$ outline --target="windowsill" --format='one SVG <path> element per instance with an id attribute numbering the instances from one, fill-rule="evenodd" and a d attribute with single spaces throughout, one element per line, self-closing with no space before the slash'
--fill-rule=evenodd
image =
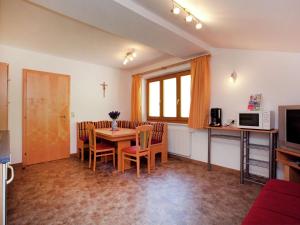
<path id="1" fill-rule="evenodd" d="M 170 125 L 175 126 L 186 126 L 187 128 L 188 124 L 186 123 L 178 123 L 170 122 L 166 122 Z"/>

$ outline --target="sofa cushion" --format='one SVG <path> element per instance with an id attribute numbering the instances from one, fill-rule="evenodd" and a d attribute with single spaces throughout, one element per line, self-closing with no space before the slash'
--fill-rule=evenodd
<path id="1" fill-rule="evenodd" d="M 299 220 L 299 224 L 300 222 L 300 197 L 297 197 L 280 193 L 275 191 L 263 190 L 262 190 L 260 194 L 258 199 L 253 206 L 254 207 L 258 208 L 267 209 L 273 212 L 281 214 L 285 216 L 288 216 Z"/>
<path id="2" fill-rule="evenodd" d="M 105 128 L 110 128 L 111 127 L 111 123 L 113 122 L 110 121 L 96 121 L 98 122 L 94 122 L 94 125 L 96 129 Z"/>
<path id="3" fill-rule="evenodd" d="M 267 209 L 257 208 L 251 208 L 247 216 L 244 220 L 242 224 L 243 225 L 282 225 L 286 224 L 293 225 L 299 224 L 299 220 L 296 219 L 289 216 L 286 216 L 276 212 L 273 212 Z"/>
<path id="4" fill-rule="evenodd" d="M 300 198 L 300 184 L 292 182 L 288 182 L 283 180 L 270 180 L 268 183 L 268 184 L 262 189 L 266 191 L 266 190 L 280 193 L 290 195 L 295 196 Z"/>
<path id="5" fill-rule="evenodd" d="M 296 184 L 296 183 L 278 180 L 269 180 L 266 184 L 255 201 L 249 212 L 245 218 L 242 224 L 244 225 L 257 224 L 300 224 L 300 198 L 299 194 L 300 190 L 300 184 Z"/>
<path id="6" fill-rule="evenodd" d="M 156 139 L 153 139 L 152 137 L 151 144 L 151 145 L 158 144 L 159 144 L 161 143 L 162 142 Z"/>
<path id="7" fill-rule="evenodd" d="M 121 121 L 117 121 L 118 127 L 123 128 L 131 128 L 131 121 L 129 121 L 119 120 Z"/>
<path id="8" fill-rule="evenodd" d="M 93 123 L 90 121 L 87 121 L 83 122 L 78 122 L 77 124 L 77 128 L 78 138 L 84 140 L 88 137 L 88 124 Z"/>

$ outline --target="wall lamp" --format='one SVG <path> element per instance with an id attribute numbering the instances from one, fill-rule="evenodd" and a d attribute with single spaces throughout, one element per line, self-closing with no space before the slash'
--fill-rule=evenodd
<path id="1" fill-rule="evenodd" d="M 235 83 L 237 79 L 237 75 L 236 71 L 233 71 L 230 76 L 230 78 L 231 82 Z"/>

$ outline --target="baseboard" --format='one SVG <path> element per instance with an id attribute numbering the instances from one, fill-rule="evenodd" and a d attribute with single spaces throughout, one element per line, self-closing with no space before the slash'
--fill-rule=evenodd
<path id="1" fill-rule="evenodd" d="M 208 163 L 201 161 L 185 157 L 180 155 L 169 153 L 168 152 L 168 156 L 171 158 L 175 158 L 184 161 L 199 165 L 206 167 L 208 166 Z M 217 165 L 211 164 L 212 168 L 212 170 L 226 170 L 235 174 L 240 175 L 240 171 L 238 170 L 233 169 Z"/>
<path id="2" fill-rule="evenodd" d="M 25 168 L 25 165 L 24 167 L 22 162 L 18 163 L 11 164 L 13 167 L 18 168 L 16 167 L 21 167 Z M 76 157 L 77 159 L 78 155 L 77 153 L 76 153 L 70 153 L 70 157 Z M 41 163 L 46 163 L 44 162 L 43 162 Z"/>
<path id="3" fill-rule="evenodd" d="M 70 153 L 70 157 L 78 157 L 78 153 Z"/>

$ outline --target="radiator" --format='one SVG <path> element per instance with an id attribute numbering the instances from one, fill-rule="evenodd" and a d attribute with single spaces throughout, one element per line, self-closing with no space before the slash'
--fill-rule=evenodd
<path id="1" fill-rule="evenodd" d="M 192 140 L 192 134 L 186 126 L 183 126 L 169 125 L 168 134 L 168 151 L 173 154 L 179 155 L 187 157 L 191 157 L 191 150 L 192 144 L 191 146 Z"/>

